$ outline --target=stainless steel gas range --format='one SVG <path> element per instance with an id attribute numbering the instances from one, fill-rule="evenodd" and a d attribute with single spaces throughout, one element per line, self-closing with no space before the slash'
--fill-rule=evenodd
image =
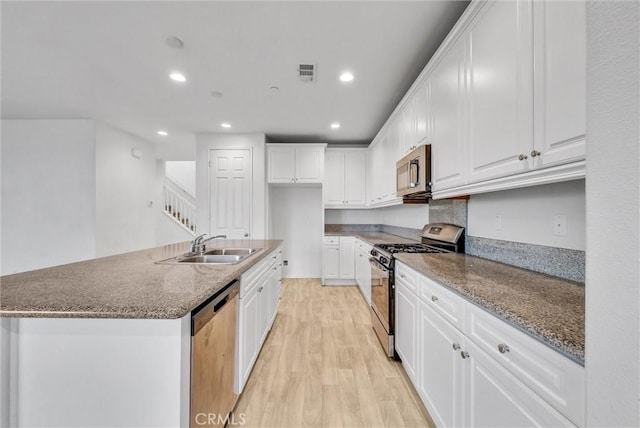
<path id="1" fill-rule="evenodd" d="M 464 227 L 443 223 L 434 223 L 425 225 L 422 231 L 422 238 L 421 243 L 402 243 L 376 244 L 370 254 L 372 299 L 371 300 L 371 312 L 373 328 L 388 356 L 396 358 L 394 347 L 394 332 L 395 318 L 394 307 L 395 295 L 394 272 L 395 266 L 394 253 L 464 253 Z"/>

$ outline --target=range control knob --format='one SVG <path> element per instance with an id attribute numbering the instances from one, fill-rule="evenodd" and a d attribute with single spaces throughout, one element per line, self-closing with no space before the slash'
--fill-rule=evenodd
<path id="1" fill-rule="evenodd" d="M 382 256 L 380 257 L 380 261 L 382 264 L 386 264 L 388 263 L 388 259 L 386 257 Z"/>
<path id="2" fill-rule="evenodd" d="M 376 250 L 372 249 L 370 253 L 370 255 L 375 257 L 376 255 L 377 257 L 378 253 Z"/>

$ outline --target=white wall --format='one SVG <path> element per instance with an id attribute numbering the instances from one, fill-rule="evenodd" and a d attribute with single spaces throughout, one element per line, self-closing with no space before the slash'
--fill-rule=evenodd
<path id="1" fill-rule="evenodd" d="M 337 209 L 325 210 L 325 224 L 380 224 L 417 229 L 421 229 L 428 222 L 429 216 L 429 209 L 427 204 L 419 204 L 415 205 L 403 205 L 381 208 L 357 210 L 347 210 Z"/>
<path id="2" fill-rule="evenodd" d="M 161 201 L 156 199 L 158 194 L 157 189 L 155 146 L 151 143 L 105 124 L 98 123 L 96 130 L 96 188 L 95 192 L 96 208 L 96 255 L 100 257 L 156 246 L 156 220 L 159 213 Z M 143 152 L 140 159 L 133 156 L 131 151 L 135 148 Z"/>
<path id="3" fill-rule="evenodd" d="M 165 173 L 167 178 L 168 178 L 178 185 L 190 195 L 195 198 L 196 194 L 196 161 L 166 161 L 165 166 Z"/>
<path id="4" fill-rule="evenodd" d="M 587 166 L 586 191 L 587 230 L 586 275 L 586 373 L 587 411 L 586 426 L 629 427 L 640 427 L 640 283 L 639 224 L 640 175 L 639 124 L 640 6 L 638 2 L 594 2 L 587 2 Z"/>
<path id="5" fill-rule="evenodd" d="M 284 186 L 272 186 L 269 191 L 270 219 L 271 223 L 270 238 L 285 240 L 282 247 L 283 253 L 283 260 L 288 260 L 289 266 L 283 266 L 283 277 L 290 278 L 320 278 L 322 274 L 322 245 L 324 233 L 324 224 L 322 219 L 323 207 L 322 189 L 318 187 Z"/>
<path id="6" fill-rule="evenodd" d="M 475 195 L 471 196 L 468 202 L 468 235 L 480 237 L 579 250 L 585 250 L 585 186 L 584 179 L 562 183 Z M 556 214 L 564 214 L 567 218 L 567 236 L 554 236 L 554 218 Z M 501 215 L 501 231 L 496 228 L 496 215 Z"/>
<path id="7" fill-rule="evenodd" d="M 96 207 L 94 194 L 96 165 L 94 145 L 95 125 L 92 120 L 2 120 L 2 127 L 2 262 L 1 271 L 3 275 L 93 258 L 95 254 L 95 221 Z"/>
<path id="8" fill-rule="evenodd" d="M 253 176 L 252 191 L 253 195 L 252 206 L 252 237 L 256 239 L 264 239 L 266 235 L 266 196 L 265 146 L 266 140 L 264 134 L 225 134 L 203 133 L 196 136 L 196 192 L 197 226 L 200 233 L 209 233 L 209 212 L 210 208 L 209 193 L 209 150 L 214 149 L 248 149 L 252 151 Z"/>

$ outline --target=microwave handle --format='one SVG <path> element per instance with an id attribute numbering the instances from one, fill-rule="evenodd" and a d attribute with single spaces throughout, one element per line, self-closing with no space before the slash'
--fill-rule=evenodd
<path id="1" fill-rule="evenodd" d="M 418 159 L 414 159 L 409 162 L 409 186 L 410 188 L 414 188 L 418 186 L 419 184 L 419 161 Z M 415 182 L 413 179 L 414 177 L 412 173 L 413 170 L 415 165 Z"/>

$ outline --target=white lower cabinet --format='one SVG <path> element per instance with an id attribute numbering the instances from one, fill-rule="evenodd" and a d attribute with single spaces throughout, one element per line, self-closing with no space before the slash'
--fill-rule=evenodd
<path id="1" fill-rule="evenodd" d="M 355 285 L 355 242 L 356 238 L 352 236 L 325 236 L 323 250 L 323 285 Z"/>
<path id="2" fill-rule="evenodd" d="M 241 393 L 248 378 L 266 337 L 275 319 L 281 286 L 281 270 L 282 250 L 278 247 L 263 259 L 241 276 L 238 309 L 238 331 L 236 359 L 235 390 L 237 394 Z"/>
<path id="3" fill-rule="evenodd" d="M 396 261 L 396 350 L 403 361 L 403 365 L 436 425 L 440 427 L 462 426 L 469 427 L 584 426 L 584 368 L 500 319 L 403 264 Z"/>
<path id="4" fill-rule="evenodd" d="M 545 427 L 569 427 L 576 426 L 561 414 L 526 385 L 518 380 L 495 360 L 479 348 L 471 341 L 467 341 L 463 347 L 468 356 L 465 362 L 466 382 L 465 414 L 466 418 L 463 426 L 494 427 L 526 427 L 530 426 Z"/>
<path id="5" fill-rule="evenodd" d="M 416 386 L 417 390 L 434 422 L 439 427 L 456 427 L 463 426 L 463 392 L 465 379 L 463 354 L 464 335 L 440 316 L 424 302 L 415 299 L 419 308 L 419 314 L 416 345 L 418 349 L 417 361 L 418 380 Z"/>
<path id="6" fill-rule="evenodd" d="M 402 361 L 403 366 L 409 377 L 415 384 L 417 380 L 416 369 L 418 313 L 418 302 L 414 295 L 408 291 L 406 286 L 402 281 L 398 280 L 395 286 L 395 326 L 397 333 L 395 336 L 395 348 Z"/>

